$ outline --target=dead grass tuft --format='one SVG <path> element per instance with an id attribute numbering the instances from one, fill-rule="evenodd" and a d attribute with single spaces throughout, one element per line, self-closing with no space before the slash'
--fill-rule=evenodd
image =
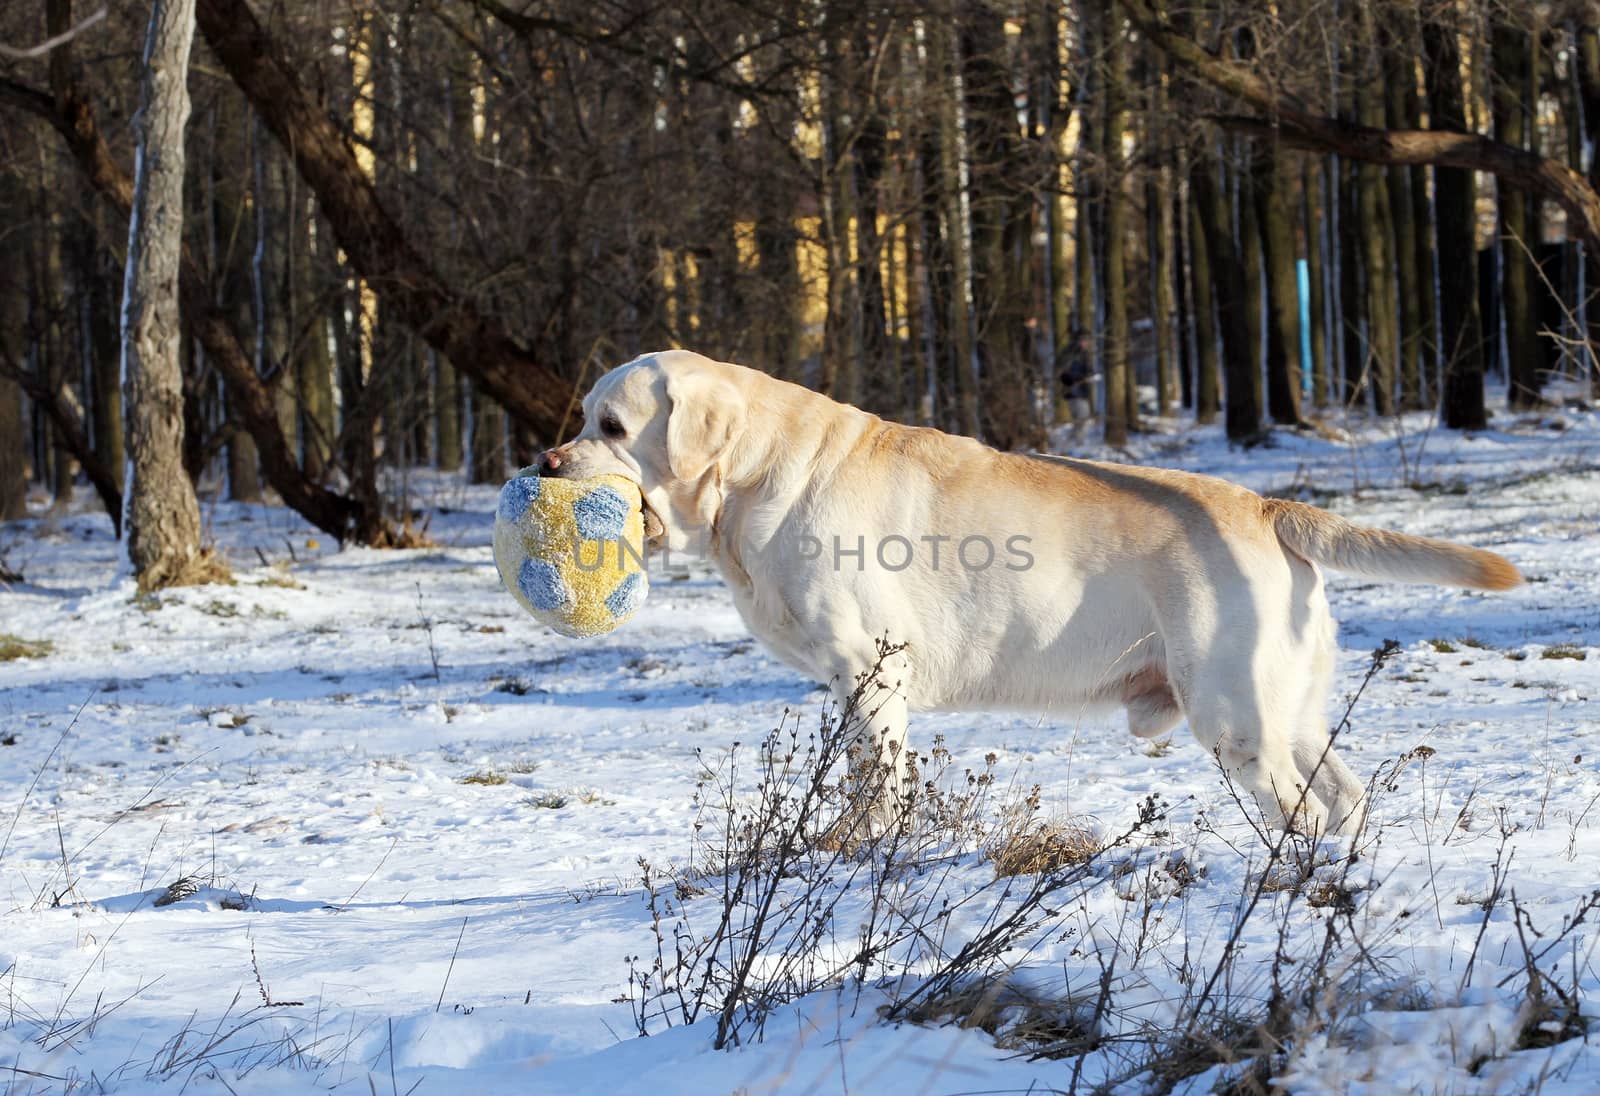
<path id="1" fill-rule="evenodd" d="M 153 901 L 153 905 L 158 908 L 172 905 L 194 895 L 200 890 L 201 884 L 199 877 L 191 875 L 184 875 L 175 880 L 167 886 L 163 893 Z"/>
<path id="2" fill-rule="evenodd" d="M 1582 661 L 1587 659 L 1587 652 L 1582 648 L 1569 644 L 1559 644 L 1545 648 L 1541 655 L 1542 660 L 1557 660 L 1564 659 Z"/>
<path id="3" fill-rule="evenodd" d="M 1103 848 L 1103 843 L 1092 828 L 1080 821 L 1071 819 L 1033 821 L 1003 831 L 988 852 L 996 877 L 1042 874 L 1090 862 Z"/>
<path id="4" fill-rule="evenodd" d="M 140 595 L 150 594 L 159 589 L 183 586 L 219 585 L 234 585 L 231 569 L 223 556 L 213 548 L 203 548 L 188 560 L 172 568 L 148 571 L 139 576 L 137 585 Z"/>
<path id="5" fill-rule="evenodd" d="M 461 778 L 459 782 L 464 785 L 497 786 L 508 784 L 509 780 L 504 774 L 491 770 L 480 770 Z"/>
<path id="6" fill-rule="evenodd" d="M 905 1019 L 928 1026 L 954 1024 L 961 1028 L 987 1031 L 1000 1049 L 1028 1052 L 1032 1058 L 1062 1059 L 1089 1053 L 1100 1041 L 1093 1017 L 1095 997 L 1058 999 L 1047 997 L 1010 979 L 976 978 L 944 994 L 927 999 L 905 1014 Z"/>
<path id="7" fill-rule="evenodd" d="M 12 634 L 0 634 L 0 662 L 12 661 L 33 658 L 44 658 L 53 652 L 53 643 L 48 640 L 27 640 Z"/>
<path id="8" fill-rule="evenodd" d="M 432 516 L 424 517 L 420 524 L 414 524 L 414 515 L 408 510 L 404 515 L 401 526 L 397 529 L 392 526 L 386 525 L 379 535 L 369 542 L 369 546 L 374 548 L 407 550 L 438 547 L 438 543 L 427 533 Z"/>

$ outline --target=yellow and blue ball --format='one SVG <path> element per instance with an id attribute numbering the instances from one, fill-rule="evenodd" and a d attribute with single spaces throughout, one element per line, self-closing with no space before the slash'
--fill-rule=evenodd
<path id="1" fill-rule="evenodd" d="M 648 576 L 644 568 L 644 523 L 639 487 L 624 476 L 606 475 L 590 479 L 542 478 L 528 468 L 506 483 L 499 496 L 494 531 L 494 556 L 504 586 L 529 613 L 562 635 L 580 639 L 612 631 L 636 612 L 648 595 Z"/>

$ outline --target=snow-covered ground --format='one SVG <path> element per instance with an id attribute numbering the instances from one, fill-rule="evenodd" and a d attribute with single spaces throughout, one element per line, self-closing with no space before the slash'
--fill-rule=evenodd
<path id="1" fill-rule="evenodd" d="M 684 864 L 692 853 L 695 784 L 737 740 L 747 749 L 791 711 L 814 725 L 824 693 L 763 654 L 710 573 L 656 581 L 644 610 L 617 633 L 589 641 L 562 640 L 523 615 L 499 586 L 488 548 L 495 491 L 417 475 L 436 547 L 411 551 L 338 550 L 283 508 L 210 504 L 207 521 L 238 582 L 133 598 L 102 515 L 44 516 L 0 528 L 0 560 L 24 578 L 0 593 L 0 633 L 51 645 L 38 656 L 0 662 L 0 1093 L 174 1090 L 198 1092 L 978 1092 L 1090 1089 L 1210 1091 L 1227 1067 L 1145 1069 L 1212 975 L 1226 1016 L 1264 1010 L 1274 975 L 1323 997 L 1291 1001 L 1272 1069 L 1293 1092 L 1600 1092 L 1600 1050 L 1576 1032 L 1600 1016 L 1600 910 L 1569 926 L 1600 878 L 1600 415 L 1570 411 L 1514 421 L 1476 437 L 1369 425 L 1348 442 L 1280 434 L 1274 447 L 1230 452 L 1214 428 L 1141 437 L 1137 456 L 1312 499 L 1363 522 L 1464 541 L 1506 553 L 1531 581 L 1506 595 L 1329 579 L 1341 636 L 1335 719 L 1386 637 L 1402 644 L 1356 705 L 1341 748 L 1360 774 L 1409 758 L 1379 791 L 1375 820 L 1353 865 L 1329 842 L 1317 887 L 1259 886 L 1269 856 L 1204 753 L 1181 730 L 1167 749 L 1132 740 L 1114 719 L 933 713 L 912 722 L 919 749 L 942 735 L 957 773 L 991 764 L 1005 787 L 1042 786 L 1042 814 L 1083 819 L 1105 839 L 1129 829 L 1149 792 L 1171 804 L 1165 820 L 1056 898 L 1017 975 L 1042 996 L 1102 1008 L 1080 1056 L 1033 1059 L 974 1027 L 884 1022 L 877 1008 L 961 943 L 1003 899 L 981 853 L 895 880 L 900 902 L 923 908 L 972 894 L 899 985 L 827 986 L 775 1011 L 760 1042 L 717 1052 L 707 1023 L 635 1036 L 626 957 L 655 954 L 639 863 Z M 852 940 L 870 897 L 866 872 L 837 905 L 829 939 Z M 716 921 L 716 885 L 683 904 L 698 926 Z"/>

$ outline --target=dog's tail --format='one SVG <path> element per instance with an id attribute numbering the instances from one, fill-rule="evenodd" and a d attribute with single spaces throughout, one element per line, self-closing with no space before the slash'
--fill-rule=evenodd
<path id="1" fill-rule="evenodd" d="M 1301 556 L 1334 569 L 1368 577 L 1407 582 L 1426 582 L 1490 590 L 1505 590 L 1524 582 L 1517 568 L 1498 554 L 1445 541 L 1359 526 L 1331 513 L 1306 504 L 1287 500 L 1267 499 L 1264 511 L 1281 543 Z"/>

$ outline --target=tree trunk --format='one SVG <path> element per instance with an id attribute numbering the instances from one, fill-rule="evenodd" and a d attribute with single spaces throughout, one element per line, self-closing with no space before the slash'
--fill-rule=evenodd
<path id="1" fill-rule="evenodd" d="M 1423 277 L 1418 260 L 1409 168 L 1396 166 L 1384 170 L 1393 230 L 1398 294 L 1399 404 L 1404 411 L 1423 408 L 1423 358 L 1425 351 L 1420 287 Z M 1415 83 L 1413 61 L 1408 51 L 1401 55 L 1406 44 L 1391 34 L 1386 39 L 1383 61 L 1384 121 L 1390 129 L 1400 129 L 1410 124 L 1406 109 L 1406 85 Z"/>
<path id="2" fill-rule="evenodd" d="M 1126 248 L 1128 229 L 1128 204 L 1123 177 L 1122 138 L 1126 120 L 1127 52 L 1120 15 L 1116 14 L 1105 24 L 1105 86 L 1106 122 L 1102 136 L 1102 159 L 1105 166 L 1104 190 L 1106 203 L 1105 254 L 1106 347 L 1104 441 L 1109 446 L 1125 446 L 1130 425 L 1129 403 L 1133 380 L 1130 369 L 1126 277 Z"/>
<path id="3" fill-rule="evenodd" d="M 1357 217 L 1361 236 L 1368 328 L 1365 374 L 1373 395 L 1373 408 L 1379 416 L 1389 416 L 1395 412 L 1394 370 L 1398 355 L 1398 321 L 1396 313 L 1394 238 L 1384 168 L 1364 160 L 1357 172 Z M 1357 69 L 1356 99 L 1361 123 L 1370 127 L 1383 125 L 1383 94 L 1371 13 L 1362 9 L 1361 21 L 1369 60 L 1364 70 Z"/>
<path id="4" fill-rule="evenodd" d="M 322 292 L 332 264 L 322 256 L 328 245 L 312 231 L 315 215 L 308 202 L 301 200 L 291 212 L 291 224 L 297 240 L 292 267 L 298 350 L 295 374 L 301 413 L 303 465 L 307 477 L 320 483 L 326 479 L 335 459 L 334 447 L 337 431 L 334 389 L 335 366 L 330 350 L 329 309 Z"/>
<path id="5" fill-rule="evenodd" d="M 963 178 L 970 166 L 966 132 L 965 106 L 959 77 L 960 51 L 955 27 L 935 22 L 932 33 L 934 68 L 939 84 L 940 155 L 942 208 L 941 215 L 942 233 L 951 266 L 951 281 L 948 294 L 951 381 L 949 389 L 954 400 L 954 424 L 961 433 L 976 437 L 980 431 L 975 371 L 976 335 L 973 313 L 973 267 L 971 223 Z"/>
<path id="6" fill-rule="evenodd" d="M 1338 192 L 1339 236 L 1337 247 L 1339 255 L 1339 310 L 1335 313 L 1341 323 L 1340 402 L 1347 409 L 1363 399 L 1370 332 L 1367 323 L 1367 300 L 1363 275 L 1363 237 L 1357 211 L 1360 165 L 1341 158 L 1339 176 L 1335 183 Z"/>
<path id="7" fill-rule="evenodd" d="M 488 395 L 472 385 L 471 482 L 497 484 L 506 479 L 505 450 L 506 443 L 504 413 Z"/>
<path id="8" fill-rule="evenodd" d="M 21 389 L 14 380 L 0 376 L 0 522 L 26 517 L 27 459 Z"/>
<path id="9" fill-rule="evenodd" d="M 1197 421 L 1202 424 L 1213 423 L 1220 408 L 1219 389 L 1220 383 L 1217 341 L 1215 278 L 1209 258 L 1209 248 L 1200 207 L 1199 191 L 1191 184 L 1189 204 L 1188 233 L 1190 260 L 1190 277 L 1196 333 L 1196 351 L 1195 406 Z M 1204 165 L 1197 159 L 1189 171 L 1191 181 L 1196 171 L 1205 171 Z"/>
<path id="10" fill-rule="evenodd" d="M 256 128 L 249 115 L 248 105 L 231 96 L 221 98 L 211 111 L 206 178 L 209 192 L 204 211 L 207 218 L 207 265 L 215 287 L 212 299 L 218 310 L 230 318 L 234 331 L 255 331 L 255 338 L 249 368 L 256 377 L 261 376 L 261 335 L 259 323 L 252 322 L 260 307 L 253 307 L 245 289 L 255 283 L 253 273 L 245 270 L 241 255 L 243 241 L 249 238 L 247 190 L 237 186 L 236 161 L 248 155 L 244 135 Z M 228 496 L 231 501 L 259 503 L 261 496 L 258 448 L 252 435 L 243 429 L 229 436 L 225 452 Z M 239 143 L 219 149 L 219 135 Z M 204 347 L 200 354 L 210 356 Z"/>
<path id="11" fill-rule="evenodd" d="M 140 591 L 194 581 L 201 556 L 199 512 L 191 481 L 182 468 L 183 389 L 179 352 L 178 284 L 182 242 L 184 129 L 190 110 L 186 81 L 194 24 L 193 0 L 155 0 L 145 47 L 140 109 L 133 122 L 138 144 L 123 310 L 123 362 L 125 417 L 132 473 L 125 500 L 124 538 Z"/>
<path id="12" fill-rule="evenodd" d="M 120 274 L 96 244 L 103 228 L 87 223 L 79 260 L 79 289 L 81 312 L 80 344 L 89 363 L 89 382 L 92 386 L 91 415 L 94 450 L 117 486 L 121 487 L 126 464 L 120 377 L 120 333 L 118 329 Z M 98 208 L 90 217 L 97 219 L 104 214 Z"/>
<path id="13" fill-rule="evenodd" d="M 965 96 L 970 218 L 973 241 L 973 294 L 977 319 L 981 423 L 984 439 L 1003 449 L 1035 447 L 1042 443 L 1033 406 L 1034 338 L 1028 322 L 1035 305 L 1031 259 L 1035 184 L 1040 181 L 1036 150 L 1023 140 L 1006 64 L 1007 43 L 1002 22 L 982 16 L 964 19 L 960 38 L 962 83 Z"/>
<path id="14" fill-rule="evenodd" d="M 1310 290 L 1311 398 L 1314 407 L 1325 407 L 1328 396 L 1328 336 L 1326 319 L 1325 254 L 1327 225 L 1324 216 L 1323 184 L 1325 175 L 1323 158 L 1307 158 L 1303 167 L 1302 214 L 1306 244 Z"/>
<path id="15" fill-rule="evenodd" d="M 1409 169 L 1415 256 L 1416 294 L 1419 313 L 1416 334 L 1419 350 L 1421 378 L 1421 407 L 1437 403 L 1439 349 L 1436 252 L 1433 209 L 1429 196 L 1429 167 L 1418 163 Z M 1422 124 L 1422 108 L 1415 75 L 1408 66 L 1403 86 L 1404 126 L 1418 130 Z"/>
<path id="16" fill-rule="evenodd" d="M 1577 32 L 1576 66 L 1586 137 L 1590 147 L 1600 152 L 1600 30 L 1591 24 L 1579 28 Z M 1579 315 L 1584 327 L 1591 397 L 1600 401 L 1600 247 L 1592 242 L 1584 242 L 1586 301 Z M 1594 155 L 1589 175 L 1592 182 L 1600 183 L 1600 155 Z"/>
<path id="17" fill-rule="evenodd" d="M 1262 423 L 1258 384 L 1259 366 L 1249 358 L 1249 318 L 1244 295 L 1245 276 L 1236 246 L 1225 194 L 1213 175 L 1210 162 L 1197 158 L 1191 170 L 1191 198 L 1202 229 L 1216 299 L 1225 374 L 1225 426 L 1228 439 L 1244 443 L 1257 437 Z"/>
<path id="18" fill-rule="evenodd" d="M 1267 356 L 1266 369 L 1268 412 L 1279 426 L 1296 426 L 1302 423 L 1300 404 L 1302 366 L 1294 237 L 1287 209 L 1286 178 L 1275 150 L 1265 141 L 1256 148 L 1252 174 L 1255 209 L 1261 230 L 1263 259 L 1267 285 Z"/>
<path id="19" fill-rule="evenodd" d="M 1473 172 L 1459 168 L 1435 168 L 1435 197 L 1439 275 L 1440 351 L 1443 373 L 1441 404 L 1444 424 L 1451 429 L 1480 430 L 1488 425 L 1484 394 L 1483 338 L 1480 321 L 1475 218 L 1476 190 Z M 1452 27 L 1430 22 L 1424 26 L 1429 107 L 1433 127 L 1466 129 L 1467 119 L 1458 40 Z"/>
<path id="20" fill-rule="evenodd" d="M 1157 393 L 1157 413 L 1164 418 L 1171 414 L 1177 385 L 1175 381 L 1178 370 L 1174 325 L 1172 206 L 1171 166 L 1163 164 L 1151 173 L 1146 186 L 1148 250 L 1150 256 L 1149 271 L 1152 288 L 1150 306 L 1155 336 Z"/>
<path id="21" fill-rule="evenodd" d="M 26 262 L 20 243 L 20 232 L 0 237 L 0 522 L 25 518 L 29 455 L 27 450 L 21 387 L 9 374 L 9 369 L 21 367 L 11 348 L 24 346 L 27 321 L 27 294 L 24 284 Z M 0 173 L 0 215 L 9 220 L 14 214 L 10 198 L 19 180 L 11 173 Z"/>
<path id="22" fill-rule="evenodd" d="M 1500 215 L 1500 264 L 1502 288 L 1501 300 L 1508 361 L 1509 403 L 1514 410 L 1540 406 L 1542 381 L 1533 289 L 1534 274 L 1531 256 L 1538 242 L 1533 236 L 1528 195 L 1502 181 L 1497 187 L 1497 204 Z M 1496 22 L 1491 29 L 1492 66 L 1494 74 L 1493 118 L 1495 139 L 1519 150 L 1527 144 L 1528 129 L 1523 89 L 1527 86 L 1530 62 L 1528 36 L 1522 27 Z"/>
<path id="23" fill-rule="evenodd" d="M 1241 289 L 1247 321 L 1246 325 L 1248 373 L 1241 372 L 1254 388 L 1254 401 L 1259 408 L 1264 405 L 1263 364 L 1266 350 L 1264 336 L 1267 325 L 1267 305 L 1264 282 L 1260 221 L 1254 199 L 1251 173 L 1243 169 L 1229 171 L 1225 170 L 1231 181 L 1232 212 L 1237 220 L 1243 278 Z M 1236 152 L 1247 151 L 1236 144 Z"/>

